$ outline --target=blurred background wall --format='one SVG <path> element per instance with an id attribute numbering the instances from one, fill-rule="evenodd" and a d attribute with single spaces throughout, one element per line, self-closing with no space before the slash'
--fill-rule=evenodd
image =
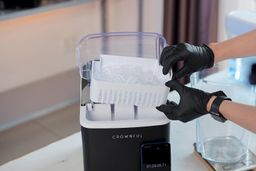
<path id="1" fill-rule="evenodd" d="M 65 7 L 36 12 L 31 14 L 5 18 L 0 20 L 0 76 L 1 80 L 0 85 L 0 130 L 8 128 L 17 124 L 45 114 L 79 100 L 79 89 L 80 85 L 79 74 L 76 65 L 75 48 L 76 44 L 82 36 L 89 34 L 102 32 L 102 23 L 105 23 L 105 31 L 138 31 L 139 27 L 146 31 L 162 33 L 162 18 L 163 0 L 150 0 L 144 1 L 141 10 L 143 13 L 143 23 L 138 23 L 139 7 L 139 0 L 108 0 L 105 4 L 105 13 L 102 13 L 102 0 L 91 0 L 91 1 Z M 103 22 L 103 19 L 108 20 Z"/>
<path id="2" fill-rule="evenodd" d="M 227 39 L 227 36 L 225 28 L 225 16 L 232 11 L 237 10 L 251 10 L 256 11 L 256 0 L 219 0 L 218 18 L 218 41 L 222 41 Z"/>

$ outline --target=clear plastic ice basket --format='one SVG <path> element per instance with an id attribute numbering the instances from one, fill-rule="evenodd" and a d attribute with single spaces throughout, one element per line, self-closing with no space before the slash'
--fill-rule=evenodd
<path id="1" fill-rule="evenodd" d="M 156 33 L 134 32 L 122 32 L 120 33 L 104 33 L 88 35 L 81 39 L 77 47 L 77 58 L 81 78 L 87 82 L 90 86 L 90 100 L 95 103 L 112 104 L 120 104 L 142 106 L 156 106 L 166 102 L 169 89 L 163 84 L 171 78 L 170 75 L 166 76 L 162 75 L 162 69 L 158 62 L 161 52 L 166 45 L 166 40 L 161 35 Z"/>

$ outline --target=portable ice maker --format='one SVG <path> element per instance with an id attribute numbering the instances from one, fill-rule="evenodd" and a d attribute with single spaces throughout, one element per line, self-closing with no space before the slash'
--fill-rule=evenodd
<path id="1" fill-rule="evenodd" d="M 165 39 L 160 35 L 156 33 L 142 33 L 132 32 L 130 33 L 108 33 L 88 35 L 81 39 L 77 47 L 77 54 L 81 80 L 81 94 L 80 119 L 83 148 L 84 171 L 101 171 L 105 170 L 114 171 L 144 171 L 148 170 L 157 171 L 169 171 L 171 167 L 171 162 L 169 138 L 169 132 L 170 126 L 169 119 L 162 113 L 156 110 L 156 106 L 166 102 L 168 91 L 164 84 L 170 77 L 161 76 L 161 68 L 158 63 L 158 59 L 162 50 L 166 45 Z"/>

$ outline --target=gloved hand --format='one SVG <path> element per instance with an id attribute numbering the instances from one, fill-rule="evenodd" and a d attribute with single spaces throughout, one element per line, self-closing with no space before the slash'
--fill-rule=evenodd
<path id="1" fill-rule="evenodd" d="M 255 85 L 256 85 L 256 63 L 254 63 L 251 67 L 251 72 L 249 76 L 249 80 L 250 84 Z"/>
<path id="2" fill-rule="evenodd" d="M 209 93 L 193 88 L 187 87 L 174 80 L 173 80 L 166 82 L 166 86 L 170 87 L 171 90 L 176 90 L 180 96 L 180 100 L 179 104 L 176 104 L 176 103 L 172 101 L 162 105 L 156 107 L 159 111 L 163 112 L 169 119 L 174 120 L 179 120 L 183 122 L 187 122 L 204 115 L 208 113 L 207 110 L 207 104 L 211 97 L 214 96 L 226 96 L 224 92 L 220 91 L 215 92 L 213 93 Z"/>
<path id="3" fill-rule="evenodd" d="M 180 78 L 184 76 L 192 73 L 198 71 L 203 70 L 203 69 L 212 67 L 214 63 L 214 54 L 212 50 L 207 46 L 206 45 L 198 46 L 193 45 L 186 43 L 182 43 L 177 45 L 165 47 L 162 52 L 160 58 L 160 63 L 163 67 L 163 74 L 166 75 L 170 70 L 173 66 L 173 65 L 179 61 L 184 61 L 184 67 L 182 68 L 178 71 L 173 73 L 173 78 L 176 79 Z"/>

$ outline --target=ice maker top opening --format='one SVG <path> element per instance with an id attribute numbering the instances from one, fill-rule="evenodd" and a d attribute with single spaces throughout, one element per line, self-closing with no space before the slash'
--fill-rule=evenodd
<path id="1" fill-rule="evenodd" d="M 100 54 L 110 55 L 125 56 L 147 58 L 152 58 L 159 59 L 162 50 L 167 44 L 165 39 L 161 35 L 157 33 L 143 32 L 113 32 L 111 33 L 107 33 L 91 34 L 84 37 L 80 40 L 76 48 L 77 64 L 79 68 L 81 78 L 88 80 L 90 80 L 90 76 L 91 66 L 92 61 L 99 60 Z"/>

